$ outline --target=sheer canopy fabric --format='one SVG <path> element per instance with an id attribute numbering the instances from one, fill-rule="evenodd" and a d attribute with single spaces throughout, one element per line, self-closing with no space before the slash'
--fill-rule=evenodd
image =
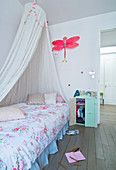
<path id="1" fill-rule="evenodd" d="M 65 98 L 62 92 L 58 78 L 56 69 L 55 64 L 52 53 L 51 46 L 49 39 L 46 16 L 45 12 L 35 3 L 29 3 L 24 6 L 24 11 L 19 28 L 12 46 L 6 61 L 0 72 L 0 105 L 9 105 L 15 103 L 21 102 L 25 102 L 27 98 L 27 95 L 31 93 L 48 93 L 55 92 L 62 95 Z"/>

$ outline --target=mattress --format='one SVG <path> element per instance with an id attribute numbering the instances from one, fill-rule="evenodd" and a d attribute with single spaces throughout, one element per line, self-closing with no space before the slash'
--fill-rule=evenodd
<path id="1" fill-rule="evenodd" d="M 0 168 L 1 170 L 5 170 L 7 166 L 7 170 L 27 170 L 31 168 L 31 166 L 47 147 L 57 136 L 61 130 L 67 123 L 69 119 L 69 108 L 68 104 L 64 103 L 58 103 L 55 105 L 28 105 L 24 103 L 19 103 L 21 104 L 17 104 L 23 111 L 26 116 L 26 118 L 24 119 L 16 120 L 5 122 L 0 122 Z"/>

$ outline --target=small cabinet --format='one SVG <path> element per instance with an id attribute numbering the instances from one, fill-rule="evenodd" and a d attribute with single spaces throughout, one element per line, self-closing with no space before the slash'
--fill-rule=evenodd
<path id="1" fill-rule="evenodd" d="M 83 96 L 79 96 L 71 99 L 70 102 L 70 114 L 69 125 L 73 125 L 75 124 L 82 125 L 88 127 L 97 127 L 97 99 L 94 97 L 89 96 L 85 95 Z"/>

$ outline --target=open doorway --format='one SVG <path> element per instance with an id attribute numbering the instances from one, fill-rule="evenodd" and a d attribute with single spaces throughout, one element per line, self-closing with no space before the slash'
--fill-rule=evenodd
<path id="1" fill-rule="evenodd" d="M 100 113 L 101 123 L 108 123 L 112 124 L 116 123 L 116 86 L 116 29 L 111 29 L 113 30 L 109 30 L 101 31 L 101 40 L 100 57 L 100 92 L 102 96 L 99 98 L 101 98 L 100 103 L 101 103 L 100 108 Z"/>

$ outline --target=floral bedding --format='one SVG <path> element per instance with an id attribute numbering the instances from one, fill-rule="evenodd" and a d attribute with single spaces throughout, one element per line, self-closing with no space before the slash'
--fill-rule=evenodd
<path id="1" fill-rule="evenodd" d="M 55 105 L 28 105 L 24 103 L 20 104 L 17 105 L 23 110 L 26 117 L 25 119 L 16 120 L 12 121 L 4 122 L 0 122 L 0 170 L 27 170 L 31 167 L 31 163 L 34 163 L 36 159 L 42 152 L 51 141 L 56 137 L 59 132 L 67 122 L 69 118 L 69 109 L 68 104 L 64 103 L 60 103 Z"/>

